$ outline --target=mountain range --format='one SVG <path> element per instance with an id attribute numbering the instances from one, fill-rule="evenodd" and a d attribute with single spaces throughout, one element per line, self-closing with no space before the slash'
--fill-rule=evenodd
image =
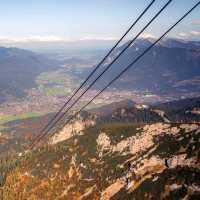
<path id="1" fill-rule="evenodd" d="M 131 90 L 135 89 L 137 90 L 148 91 L 153 92 L 158 94 L 169 93 L 199 92 L 200 88 L 199 84 L 200 82 L 200 42 L 185 41 L 172 39 L 166 39 L 158 44 L 153 48 L 126 73 L 113 85 L 113 88 L 117 88 Z M 107 74 L 104 78 L 102 82 L 107 82 L 115 75 L 121 71 L 144 51 L 144 49 L 151 45 L 155 41 L 152 39 L 138 39 L 122 56 L 113 66 L 111 70 Z M 126 43 L 120 47 L 112 54 L 108 60 L 111 60 L 103 66 L 106 67 L 108 63 L 110 63 L 112 59 L 116 57 L 119 53 L 127 44 Z M 102 84 L 98 84 L 97 88 L 98 86 Z"/>
<path id="2" fill-rule="evenodd" d="M 167 94 L 178 93 L 182 94 L 190 92 L 198 92 L 200 88 L 200 42 L 196 41 L 186 41 L 171 39 L 165 39 L 154 47 L 142 60 L 137 63 L 112 86 L 112 88 L 127 90 L 131 90 L 148 91 L 159 94 Z M 66 59 L 63 62 L 43 55 L 26 50 L 15 48 L 8 48 L 0 47 L 0 103 L 11 97 L 23 97 L 27 95 L 27 91 L 36 86 L 36 79 L 41 73 L 60 69 L 61 64 L 66 64 Z M 102 81 L 98 82 L 95 87 L 100 88 L 132 61 L 147 47 L 153 43 L 154 39 L 138 39 L 116 63 L 105 75 Z M 84 66 L 80 71 L 76 68 L 73 73 L 73 66 L 76 65 L 76 61 L 78 61 L 77 65 L 80 65 L 80 59 L 74 58 L 67 60 L 68 69 L 72 64 L 71 69 L 74 76 L 79 79 L 83 79 L 92 69 L 85 66 L 88 62 L 84 61 Z M 101 68 L 103 69 L 112 59 L 116 57 L 119 53 L 127 44 L 127 42 L 114 51 L 108 59 L 108 62 Z"/>
<path id="3" fill-rule="evenodd" d="M 30 51 L 16 48 L 10 48 L 0 47 L 0 102 L 6 101 L 9 97 L 23 97 L 27 95 L 27 90 L 32 88 L 36 85 L 35 82 L 36 77 L 41 73 L 46 71 L 55 70 L 56 66 L 55 67 L 56 62 L 52 60 L 51 60 L 44 56 Z"/>

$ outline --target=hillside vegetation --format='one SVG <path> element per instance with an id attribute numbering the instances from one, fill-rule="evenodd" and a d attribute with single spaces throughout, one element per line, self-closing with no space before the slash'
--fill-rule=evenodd
<path id="1" fill-rule="evenodd" d="M 19 150 L 10 157 L 4 154 L 2 158 L 2 172 L 6 169 L 6 173 L 1 174 L 1 198 L 8 200 L 39 200 L 94 199 L 106 200 L 111 199 L 198 199 L 200 196 L 200 183 L 198 178 L 200 174 L 199 156 L 200 132 L 198 117 L 194 123 L 179 122 L 175 121 L 165 122 L 165 118 L 157 110 L 163 106 L 159 104 L 154 112 L 155 107 L 142 108 L 141 106 L 135 104 L 127 107 L 121 106 L 111 113 L 103 115 L 83 113 L 66 126 L 61 130 L 57 130 L 55 136 L 49 139 L 49 145 L 41 145 L 30 151 Z M 112 120 L 107 121 L 108 115 L 112 115 Z M 197 105 L 193 104 L 192 111 L 194 108 L 199 109 Z M 187 107 L 183 107 L 182 109 L 189 111 Z M 26 140 L 21 143 L 26 145 Z M 153 112 L 155 117 L 151 118 Z M 193 117 L 191 121 L 195 121 Z"/>

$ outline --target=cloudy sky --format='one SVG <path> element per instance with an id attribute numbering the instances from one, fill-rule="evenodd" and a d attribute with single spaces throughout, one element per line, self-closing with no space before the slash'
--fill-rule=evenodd
<path id="1" fill-rule="evenodd" d="M 58 44 L 63 43 L 71 44 L 80 43 L 87 44 L 108 43 L 115 40 L 120 37 L 128 27 L 151 0 L 8 0 L 0 2 L 0 25 L 0 45 L 19 45 L 24 44 L 34 45 L 38 43 L 54 43 Z M 185 12 L 195 4 L 199 0 L 174 0 L 160 17 L 158 21 L 157 19 L 148 30 L 144 33 L 143 37 L 157 37 Z M 179 38 L 193 40 L 198 40 L 200 37 L 200 5 L 196 10 L 173 31 L 169 36 Z M 130 37 L 137 33 L 152 16 L 168 1 L 166 0 L 157 0 L 149 11 L 134 30 L 128 37 Z"/>

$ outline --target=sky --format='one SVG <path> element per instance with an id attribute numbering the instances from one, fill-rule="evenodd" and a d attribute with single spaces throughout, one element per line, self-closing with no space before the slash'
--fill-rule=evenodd
<path id="1" fill-rule="evenodd" d="M 41 45 L 51 47 L 54 45 L 61 45 L 66 44 L 70 47 L 74 45 L 81 44 L 88 46 L 96 44 L 102 45 L 109 44 L 119 38 L 150 2 L 152 0 L 6 0 L 0 2 L 0 45 L 20 46 L 34 47 L 34 45 Z M 180 17 L 199 0 L 173 0 L 166 10 L 161 15 L 143 35 L 143 37 L 157 37 Z M 188 40 L 200 40 L 200 5 L 195 11 L 174 30 L 168 36 Z M 168 0 L 156 0 L 154 4 L 148 12 L 137 25 L 127 38 L 128 39 L 138 32 L 144 25 Z"/>

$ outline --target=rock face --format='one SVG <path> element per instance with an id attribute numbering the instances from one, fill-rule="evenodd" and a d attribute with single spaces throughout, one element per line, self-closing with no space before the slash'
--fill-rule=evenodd
<path id="1" fill-rule="evenodd" d="M 97 148 L 100 154 L 101 152 L 101 155 L 104 151 L 108 151 L 110 150 L 112 146 L 111 147 L 111 142 L 110 138 L 105 134 L 107 133 L 100 133 L 96 141 L 97 143 Z"/>
<path id="2" fill-rule="evenodd" d="M 83 131 L 82 135 L 75 135 L 76 139 L 71 138 L 52 146 L 48 150 L 42 149 L 34 155 L 31 155 L 24 160 L 23 164 L 10 175 L 3 187 L 9 189 L 9 185 L 12 181 L 11 175 L 25 177 L 22 179 L 17 179 L 18 186 L 16 185 L 10 190 L 11 194 L 18 190 L 22 180 L 27 179 L 23 186 L 26 192 L 22 193 L 24 198 L 28 198 L 33 192 L 37 198 L 44 199 L 51 199 L 50 196 L 63 198 L 78 199 L 100 199 L 104 200 L 111 199 L 149 199 L 159 197 L 159 199 L 171 198 L 175 195 L 182 195 L 192 197 L 199 194 L 199 184 L 198 179 L 200 167 L 198 157 L 198 152 L 200 127 L 196 125 L 192 126 L 188 124 L 174 126 L 169 124 L 161 123 L 145 125 L 130 130 L 131 134 L 126 132 L 122 133 L 119 125 L 118 131 L 111 132 L 111 127 L 105 126 L 95 130 L 95 127 L 91 127 Z M 155 193 L 154 186 L 159 190 Z M 121 138 L 114 138 L 118 134 Z M 41 192 L 45 187 L 45 193 Z M 32 185 L 33 182 L 38 184 Z M 60 185 L 59 189 L 56 185 Z M 57 193 L 53 193 L 56 189 Z M 40 179 L 37 174 L 40 174 Z"/>
<path id="3" fill-rule="evenodd" d="M 103 200 L 107 200 L 111 198 L 122 189 L 125 185 L 126 184 L 122 181 L 118 180 L 117 181 L 105 189 L 106 190 L 102 192 L 101 197 L 100 199 Z"/>
<path id="4" fill-rule="evenodd" d="M 51 144 L 55 144 L 59 142 L 61 142 L 70 138 L 77 135 L 81 135 L 83 134 L 83 130 L 88 127 L 96 125 L 94 120 L 86 120 L 84 121 L 80 119 L 81 120 L 78 120 L 74 121 L 67 125 L 60 131 L 53 136 L 50 141 Z"/>
<path id="5" fill-rule="evenodd" d="M 200 184 L 199 180 L 200 170 L 199 154 L 200 134 L 200 126 L 197 124 L 186 123 L 160 122 L 160 121 L 148 123 L 134 123 L 130 116 L 130 108 L 126 108 L 121 112 L 114 112 L 113 115 L 118 120 L 106 123 L 107 122 L 96 123 L 99 119 L 83 118 L 78 118 L 59 132 L 51 139 L 52 143 L 48 146 L 41 147 L 21 157 L 21 162 L 12 171 L 8 173 L 6 180 L 1 190 L 4 191 L 3 198 L 20 200 L 25 199 L 30 200 L 35 199 L 46 200 L 59 199 L 63 200 L 68 199 L 94 199 L 103 200 L 134 199 L 138 200 L 143 199 L 198 199 L 200 196 Z M 123 123 L 118 121 L 122 114 L 130 119 Z M 73 132 L 71 127 L 75 127 Z"/>
<path id="6" fill-rule="evenodd" d="M 118 143 L 114 145 L 111 145 L 111 139 L 105 134 L 107 133 L 100 133 L 100 134 L 97 139 L 97 144 L 100 154 L 104 151 L 117 152 L 125 154 L 136 154 L 136 153 L 144 151 L 153 147 L 154 145 L 154 137 L 158 136 L 169 135 L 175 135 L 179 133 L 181 129 L 176 127 L 171 127 L 170 124 L 159 123 L 155 123 L 155 124 L 146 125 L 142 128 L 138 130 L 141 130 L 135 136 L 129 137 L 124 140 L 122 140 Z M 185 124 L 180 126 L 182 129 L 186 129 L 188 131 L 196 130 L 199 127 L 196 125 L 189 125 Z"/>

